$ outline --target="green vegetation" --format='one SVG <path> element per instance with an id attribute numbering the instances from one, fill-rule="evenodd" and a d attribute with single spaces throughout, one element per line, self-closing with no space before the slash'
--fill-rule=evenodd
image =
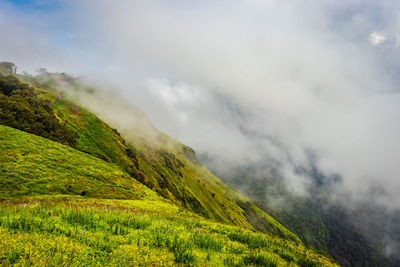
<path id="1" fill-rule="evenodd" d="M 232 176 L 228 177 L 219 176 L 239 188 L 243 189 L 243 193 L 252 196 L 252 200 L 257 202 L 264 211 L 296 234 L 301 239 L 304 244 L 314 247 L 324 254 L 333 257 L 340 265 L 347 266 L 400 266 L 396 259 L 391 259 L 375 246 L 360 233 L 360 230 L 355 227 L 354 222 L 350 220 L 349 215 L 341 205 L 336 205 L 327 199 L 325 188 L 315 188 L 310 192 L 314 192 L 306 196 L 299 196 L 287 190 L 282 177 L 263 172 L 263 166 L 254 165 L 241 171 L 241 168 L 237 168 L 231 172 Z M 377 226 L 382 225 L 378 220 L 374 219 Z M 368 209 L 369 216 L 372 216 L 372 210 Z M 357 213 L 352 213 L 352 217 L 357 216 Z M 378 226 L 375 230 L 380 231 Z M 377 218 L 375 214 L 373 217 Z M 257 229 L 263 231 L 263 229 Z"/>
<path id="2" fill-rule="evenodd" d="M 5 126 L 0 126 L 0 163 L 1 167 L 0 182 L 0 198 L 41 194 L 83 194 L 91 197 L 132 199 L 139 198 L 156 199 L 158 195 L 122 171 L 118 166 L 107 163 L 99 159 L 58 143 Z"/>
<path id="3" fill-rule="evenodd" d="M 4 76 L 0 74 L 0 124 L 9 126 L 37 135 L 68 145 L 74 146 L 76 142 L 76 134 L 58 121 L 54 114 L 49 102 L 38 97 L 37 96 L 33 88 L 27 84 L 21 82 L 12 75 Z"/>
<path id="4" fill-rule="evenodd" d="M 200 166 L 193 150 L 170 137 L 160 132 L 136 109 L 128 115 L 135 117 L 135 127 L 123 133 L 124 138 L 117 130 L 112 128 L 94 114 L 76 104 L 85 99 L 89 102 L 97 97 L 95 89 L 82 86 L 78 80 L 64 74 L 53 74 L 45 73 L 35 77 L 20 77 L 34 86 L 38 97 L 52 103 L 52 107 L 57 118 L 78 136 L 75 148 L 99 158 L 117 165 L 128 174 L 162 196 L 185 208 L 210 219 L 273 233 L 300 242 L 300 239 L 272 218 L 259 209 L 245 197 L 241 196 L 225 185 L 205 168 Z M 60 82 L 68 93 L 62 93 L 56 90 Z M 125 105 L 124 109 L 129 110 L 131 106 L 121 101 L 120 105 Z M 239 205 L 246 202 L 245 207 Z M 64 96 L 68 94 L 72 96 L 70 97 Z M 106 113 L 102 108 L 102 114 Z M 80 97 L 72 97 L 76 95 Z"/>
<path id="5" fill-rule="evenodd" d="M 75 90 L 86 90 L 77 80 L 64 74 L 50 74 L 44 71 L 38 76 L 0 76 L 0 263 L 7 265 L 105 265 L 109 266 L 138 265 L 178 265 L 243 266 L 247 265 L 270 266 L 327 266 L 334 265 L 331 260 L 304 246 L 298 237 L 256 206 L 248 199 L 224 184 L 199 163 L 193 150 L 157 130 L 139 112 L 135 113 L 141 122 L 133 131 L 119 133 L 90 111 L 75 104 L 76 100 L 57 90 L 58 83 L 69 84 Z M 96 91 L 87 90 L 90 97 L 95 97 Z"/>
<path id="6" fill-rule="evenodd" d="M 186 212 L 179 213 L 172 205 L 170 209 L 164 205 L 171 205 L 155 201 L 129 200 L 104 200 L 67 196 L 25 198 L 21 200 L 2 201 L 0 212 L 0 261 L 5 264 L 44 266 L 68 264 L 74 266 L 81 265 L 146 266 L 150 265 L 163 266 L 180 265 L 243 266 L 335 266 L 330 260 L 294 242 L 232 226 L 213 223 Z"/>
<path id="7" fill-rule="evenodd" d="M 10 62 L 0 62 L 0 73 L 9 74 L 15 74 L 17 70 L 17 66 L 14 63 Z"/>

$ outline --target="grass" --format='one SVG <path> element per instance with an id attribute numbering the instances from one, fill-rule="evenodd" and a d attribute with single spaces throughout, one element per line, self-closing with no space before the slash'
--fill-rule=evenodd
<path id="1" fill-rule="evenodd" d="M 1 165 L 0 184 L 0 198 L 29 195 L 48 194 L 69 194 L 76 195 L 84 193 L 88 197 L 127 199 L 152 199 L 161 198 L 157 194 L 127 174 L 121 165 L 110 163 L 90 155 L 52 141 L 8 127 L 0 125 L 0 161 Z M 252 228 L 233 199 L 226 195 L 225 189 L 214 182 L 213 177 L 207 170 L 200 167 L 195 167 L 185 162 L 185 166 L 181 167 L 182 177 L 176 178 L 176 174 L 162 166 L 158 160 L 154 157 L 144 160 L 139 157 L 140 165 L 147 174 L 155 172 L 164 173 L 170 183 L 184 195 L 184 207 L 211 219 L 243 226 L 248 228 Z M 278 232 L 287 233 L 286 229 L 271 218 L 269 222 L 279 225 Z M 194 203 L 201 203 L 199 207 L 190 207 Z M 211 196 L 211 192 L 216 192 L 215 196 Z"/>
<path id="2" fill-rule="evenodd" d="M 241 209 L 222 187 L 215 183 L 219 180 L 201 166 L 194 164 L 181 153 L 184 146 L 178 142 L 153 128 L 155 138 L 147 139 L 147 132 L 135 128 L 135 134 L 128 133 L 126 141 L 114 132 L 113 129 L 92 113 L 75 105 L 69 99 L 60 99 L 54 103 L 54 110 L 60 120 L 77 133 L 79 137 L 75 149 L 82 151 L 120 166 L 126 172 L 135 174 L 141 173 L 140 177 L 143 183 L 164 197 L 184 207 L 205 217 L 223 222 L 236 224 L 252 228 L 243 215 Z M 126 148 L 130 148 L 135 157 L 129 157 L 126 153 Z M 42 90 L 42 95 L 48 97 L 47 93 Z"/>
<path id="3" fill-rule="evenodd" d="M 220 224 L 203 219 L 199 216 L 169 202 L 123 172 L 120 167 L 58 143 L 5 126 L 0 126 L 0 160 L 1 164 L 0 181 L 0 195 L 3 200 L 0 205 L 0 259 L 5 266 L 13 264 L 22 265 L 126 265 L 145 265 L 151 263 L 158 265 L 239 265 L 261 265 L 267 262 L 273 262 L 279 265 L 307 263 L 332 264 L 329 260 L 306 248 L 300 243 L 270 235 L 260 234 L 241 228 Z M 88 192 L 82 197 L 82 191 Z"/>
<path id="4" fill-rule="evenodd" d="M 149 266 L 193 265 L 200 266 L 326 266 L 334 265 L 329 259 L 304 246 L 296 236 L 272 218 L 260 210 L 245 197 L 232 190 L 198 163 L 192 150 L 157 130 L 149 140 L 142 131 L 125 132 L 126 140 L 117 132 L 91 112 L 75 105 L 58 91 L 49 89 L 54 83 L 35 83 L 35 89 L 38 96 L 51 102 L 55 117 L 78 135 L 77 144 L 71 147 L 8 127 L 0 125 L 0 264 L 22 266 L 28 265 L 37 266 Z M 272 234 L 262 234 L 253 231 L 258 227 Z"/>
<path id="5" fill-rule="evenodd" d="M 9 188 L 17 184 L 19 189 L 11 193 L 15 195 L 59 193 L 72 193 L 87 192 L 92 196 L 114 198 L 126 198 L 143 197 L 143 193 L 133 194 L 137 185 L 131 186 L 126 183 L 129 176 L 134 178 L 163 197 L 206 218 L 222 222 L 273 233 L 300 242 L 299 238 L 262 211 L 258 210 L 249 200 L 233 192 L 205 168 L 200 166 L 193 150 L 157 130 L 147 118 L 128 103 L 118 100 L 101 104 L 102 94 L 93 90 L 89 90 L 76 79 L 64 74 L 49 74 L 32 77 L 17 75 L 18 79 L 25 81 L 32 86 L 38 98 L 47 100 L 51 104 L 55 117 L 78 137 L 73 148 L 98 158 L 113 165 L 112 170 L 104 167 L 105 163 L 93 163 L 74 152 L 74 160 L 69 160 L 61 155 L 55 155 L 54 160 L 46 155 L 44 150 L 39 151 L 36 146 L 32 154 L 38 159 L 34 162 L 28 157 L 23 157 L 11 167 L 17 170 L 16 177 L 8 178 Z M 30 175 L 24 160 L 31 161 L 31 169 L 38 170 Z M 122 124 L 116 124 L 115 121 L 122 121 L 111 114 L 119 114 L 125 118 Z M 251 203 L 244 208 L 238 205 L 238 201 Z M 111 177 L 115 179 L 104 187 L 102 183 Z M 63 92 L 57 91 L 60 80 L 64 88 Z M 110 127 L 107 123 L 121 130 L 122 135 Z M 93 178 L 105 178 L 101 181 L 91 183 Z M 75 103 L 90 107 L 94 113 Z M 74 164 L 78 165 L 71 170 L 63 171 Z M 86 171 L 83 164 L 94 167 Z M 25 150 L 30 150 L 29 143 L 25 142 Z M 109 119 L 106 124 L 100 117 Z M 44 160 L 44 166 L 40 166 L 40 160 Z M 114 171 L 118 168 L 123 174 Z M 79 175 L 83 169 L 83 178 Z M 56 181 L 51 177 L 58 177 Z M 120 177 L 116 182 L 115 177 Z M 7 190 L 9 196 L 11 191 Z"/>
<path id="6" fill-rule="evenodd" d="M 218 266 L 228 265 L 233 266 L 334 266 L 330 260 L 303 246 L 275 236 L 256 233 L 245 229 L 211 222 L 185 211 L 179 212 L 178 208 L 165 209 L 165 203 L 157 205 L 158 201 L 150 202 L 139 200 L 103 200 L 70 196 L 43 196 L 9 200 L 0 202 L 0 261 L 4 266 L 13 265 L 52 266 L 66 265 L 71 266 L 85 265 L 96 266 L 147 266 L 152 264 L 158 266 L 169 266 L 173 265 Z M 274 251 L 284 251 L 287 256 L 283 257 Z"/>
<path id="7" fill-rule="evenodd" d="M 26 195 L 49 194 L 70 194 L 75 195 L 84 194 L 88 196 L 103 198 L 130 199 L 138 198 L 155 199 L 160 197 L 155 193 L 125 173 L 116 165 L 110 164 L 104 161 L 55 142 L 8 127 L 0 125 L 0 198 L 12 197 Z"/>

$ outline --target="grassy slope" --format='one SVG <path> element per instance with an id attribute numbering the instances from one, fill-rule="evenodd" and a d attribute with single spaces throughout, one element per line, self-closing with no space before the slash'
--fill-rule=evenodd
<path id="1" fill-rule="evenodd" d="M 158 192 L 163 196 L 186 208 L 209 218 L 221 221 L 250 227 L 243 216 L 241 210 L 227 194 L 212 182 L 211 175 L 199 166 L 194 166 L 182 157 L 162 148 L 154 148 L 139 142 L 130 142 L 129 146 L 123 145 L 124 140 L 119 136 L 106 124 L 93 114 L 66 101 L 60 101 L 55 104 L 55 109 L 60 118 L 78 133 L 80 137 L 76 148 L 119 165 L 134 177 L 140 180 L 150 188 Z M 130 158 L 126 152 L 127 147 L 133 152 Z"/>
<path id="2" fill-rule="evenodd" d="M 79 135 L 76 148 L 100 158 L 118 165 L 128 173 L 164 197 L 190 210 L 210 219 L 256 229 L 261 231 L 275 233 L 287 238 L 300 242 L 299 238 L 264 212 L 258 209 L 252 202 L 236 193 L 225 185 L 205 168 L 199 165 L 193 150 L 159 131 L 137 110 L 129 114 L 136 119 L 134 128 L 122 133 L 126 141 L 118 133 L 92 113 L 78 106 L 54 89 L 57 85 L 55 81 L 47 78 L 46 82 L 35 83 L 35 88 L 39 96 L 53 103 L 55 113 L 59 119 Z M 71 87 L 80 92 L 84 90 L 79 84 L 73 82 Z M 89 95 L 88 102 L 97 95 Z M 131 151 L 130 155 L 126 151 L 127 147 Z M 128 105 L 125 110 L 133 109 Z"/>
<path id="3" fill-rule="evenodd" d="M 0 262 L 6 265 L 10 264 L 40 266 L 59 266 L 63 265 L 80 266 L 92 265 L 97 266 L 162 266 L 181 265 L 216 266 L 336 266 L 330 260 L 294 242 L 267 235 L 256 233 L 240 228 L 210 222 L 187 212 L 177 213 L 178 208 L 173 209 L 159 203 L 140 200 L 105 200 L 76 197 L 54 196 L 38 197 L 0 203 Z"/>
<path id="4" fill-rule="evenodd" d="M 203 216 L 218 221 L 276 234 L 291 240 L 302 246 L 297 236 L 290 232 L 271 217 L 259 209 L 250 201 L 224 184 L 206 169 L 200 166 L 194 153 L 190 148 L 159 132 L 144 118 L 139 118 L 146 124 L 150 124 L 154 131 L 151 138 L 147 137 L 148 132 L 138 128 L 133 135 L 127 135 L 127 142 L 118 133 L 92 113 L 74 104 L 65 98 L 63 94 L 40 83 L 35 82 L 35 91 L 40 97 L 51 102 L 56 116 L 59 121 L 75 131 L 79 136 L 75 148 L 81 152 L 48 140 L 21 132 L 8 127 L 1 126 L 0 137 L 1 152 L 0 159 L 1 166 L 0 181 L 2 188 L 0 198 L 8 198 L 17 196 L 47 194 L 61 194 L 78 195 L 85 191 L 87 197 L 122 199 L 145 199 L 154 201 L 150 204 L 158 207 L 155 201 L 162 203 L 164 209 L 175 209 L 158 195 L 154 191 L 176 204 Z M 138 180 L 149 186 L 144 186 Z M 146 207 L 146 202 L 142 201 Z"/>
<path id="5" fill-rule="evenodd" d="M 289 264 L 304 266 L 334 265 L 330 260 L 296 242 L 270 235 L 255 233 L 245 229 L 216 223 L 204 219 L 167 201 L 123 172 L 118 166 L 47 139 L 4 126 L 0 126 L 0 171 L 1 195 L 3 199 L 0 203 L 0 262 L 4 264 L 39 265 L 85 265 L 89 264 L 104 265 L 132 265 L 149 264 L 164 265 L 187 264 L 220 266 L 225 265 L 237 266 L 252 265 L 285 266 Z M 88 191 L 84 197 L 80 196 L 82 190 Z M 127 200 L 119 200 L 114 198 L 127 198 Z"/>
<path id="6" fill-rule="evenodd" d="M 293 240 L 300 241 L 297 237 L 270 217 L 259 213 L 250 201 L 245 200 L 246 205 L 239 206 L 237 196 L 233 197 L 232 191 L 206 169 L 199 165 L 193 150 L 156 130 L 148 120 L 138 112 L 133 115 L 142 123 L 133 123 L 136 127 L 129 136 L 129 141 L 125 141 L 117 131 L 109 126 L 92 113 L 76 105 L 59 91 L 53 88 L 58 84 L 50 79 L 42 80 L 30 77 L 18 76 L 22 80 L 27 79 L 29 84 L 34 88 L 35 96 L 48 102 L 55 113 L 55 119 L 75 132 L 78 137 L 73 147 L 105 161 L 113 163 L 119 166 L 121 170 L 173 202 L 210 219 L 256 229 L 276 233 Z M 29 187 L 24 191 L 20 192 L 16 191 L 12 194 L 39 193 L 46 193 L 52 190 L 53 185 L 46 184 L 50 179 L 43 178 L 40 184 L 24 184 L 24 180 L 18 182 L 21 187 Z M 57 190 L 70 190 L 90 191 L 85 187 L 70 184 L 67 178 L 72 174 L 66 174 L 57 186 Z M 84 90 L 79 84 L 73 83 L 77 90 Z M 40 163 L 40 154 L 36 161 Z M 256 225 L 261 224 L 265 226 L 261 228 Z M 89 100 L 96 96 L 90 95 Z M 251 219 L 247 216 L 250 211 Z M 93 194 L 94 189 L 88 193 Z"/>
<path id="7" fill-rule="evenodd" d="M 0 125 L 0 163 L 1 167 L 0 194 L 1 198 L 20 196 L 42 194 L 80 194 L 85 191 L 86 196 L 107 198 L 150 199 L 156 199 L 160 198 L 157 194 L 123 172 L 119 166 L 107 163 L 97 158 L 47 139 L 20 131 L 10 127 Z"/>

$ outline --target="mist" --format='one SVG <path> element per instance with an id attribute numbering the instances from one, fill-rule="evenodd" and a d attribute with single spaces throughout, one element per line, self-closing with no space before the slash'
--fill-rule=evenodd
<path id="1" fill-rule="evenodd" d="M 399 133 L 400 127 L 396 120 L 400 114 L 397 69 L 398 63 L 399 4 L 395 1 L 380 3 L 373 1 L 349 1 L 345 3 L 309 1 L 301 5 L 294 2 L 258 1 L 205 1 L 182 4 L 175 1 L 121 1 L 117 4 L 106 1 L 73 1 L 65 1 L 67 16 L 71 16 L 79 29 L 81 46 L 108 51 L 103 65 L 114 66 L 115 71 L 107 71 L 106 77 L 122 88 L 122 94 L 152 118 L 157 127 L 199 151 L 219 160 L 226 170 L 233 166 L 261 163 L 268 168 L 279 169 L 292 188 L 301 193 L 309 178 L 294 172 L 297 167 L 310 165 L 310 150 L 315 156 L 313 162 L 326 175 L 340 175 L 343 179 L 338 191 L 349 191 L 355 200 L 368 200 L 376 187 L 382 188 L 380 195 L 373 195 L 376 201 L 391 208 L 399 208 L 400 170 L 397 161 L 400 155 Z"/>
<path id="2" fill-rule="evenodd" d="M 148 115 L 158 128 L 211 159 L 219 171 L 226 174 L 238 167 L 265 166 L 266 172 L 278 172 L 290 190 L 298 194 L 307 194 L 307 188 L 312 181 L 307 172 L 297 172 L 299 167 L 306 169 L 316 168 L 327 177 L 341 177 L 331 190 L 331 198 L 337 200 L 345 192 L 353 202 L 372 202 L 389 210 L 398 210 L 400 206 L 400 166 L 398 162 L 400 155 L 400 100 L 398 69 L 400 65 L 400 3 L 396 1 L 326 1 L 308 0 L 301 3 L 294 1 L 243 0 L 197 1 L 186 2 L 150 0 L 146 1 L 59 0 L 59 9 L 51 14 L 28 15 L 9 4 L 0 4 L 1 58 L 15 62 L 22 69 L 32 71 L 39 67 L 91 77 L 118 86 L 122 97 Z M 115 114 L 102 105 L 102 114 Z"/>

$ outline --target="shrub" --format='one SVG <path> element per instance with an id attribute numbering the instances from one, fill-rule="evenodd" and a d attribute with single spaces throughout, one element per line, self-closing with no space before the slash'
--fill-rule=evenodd
<path id="1" fill-rule="evenodd" d="M 38 98 L 33 89 L 26 84 L 21 83 L 18 79 L 13 76 L 2 76 L 0 73 L 0 124 L 8 126 L 56 141 L 66 145 L 72 146 L 76 145 L 77 134 L 68 128 L 63 124 L 61 124 L 54 114 L 49 102 L 45 100 Z"/>

